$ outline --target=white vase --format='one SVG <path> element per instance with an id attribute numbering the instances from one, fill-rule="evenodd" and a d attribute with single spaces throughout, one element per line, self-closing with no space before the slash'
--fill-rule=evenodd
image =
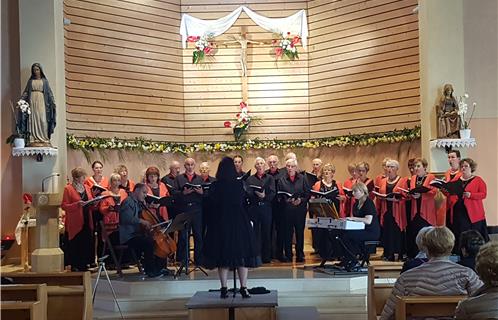
<path id="1" fill-rule="evenodd" d="M 469 139 L 471 136 L 471 129 L 461 129 L 460 132 L 460 138 L 463 139 Z"/>
<path id="2" fill-rule="evenodd" d="M 24 138 L 15 138 L 14 141 L 14 147 L 17 148 L 24 148 L 25 146 L 25 142 Z"/>

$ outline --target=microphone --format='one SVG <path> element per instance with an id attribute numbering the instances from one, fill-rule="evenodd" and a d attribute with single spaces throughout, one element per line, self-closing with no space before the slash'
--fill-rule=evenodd
<path id="1" fill-rule="evenodd" d="M 42 179 L 42 192 L 44 192 L 45 188 L 45 182 L 46 180 L 55 176 L 57 176 L 57 177 L 61 175 L 58 173 L 54 173 Z"/>

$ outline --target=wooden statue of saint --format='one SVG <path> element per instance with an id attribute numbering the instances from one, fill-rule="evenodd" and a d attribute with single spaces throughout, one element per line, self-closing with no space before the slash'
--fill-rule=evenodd
<path id="1" fill-rule="evenodd" d="M 458 106 L 458 102 L 453 95 L 453 86 L 450 84 L 445 84 L 443 90 L 443 96 L 440 100 L 438 105 L 436 106 L 438 123 L 438 138 L 459 138 L 459 131 L 461 127 L 461 120 L 458 114 L 459 107 Z"/>

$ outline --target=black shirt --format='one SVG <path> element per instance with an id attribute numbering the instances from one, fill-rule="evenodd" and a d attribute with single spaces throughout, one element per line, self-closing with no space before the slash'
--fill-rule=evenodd
<path id="1" fill-rule="evenodd" d="M 191 211 L 190 209 L 194 206 L 196 210 L 202 205 L 203 195 L 199 194 L 195 191 L 187 195 L 183 194 L 183 191 L 186 183 L 190 183 L 196 185 L 202 185 L 203 181 L 200 176 L 194 173 L 191 181 L 188 180 L 187 174 L 184 173 L 177 176 L 175 180 L 174 187 L 174 194 L 178 200 L 177 205 L 178 203 L 178 208 L 182 211 Z"/>
<path id="2" fill-rule="evenodd" d="M 271 175 L 264 173 L 261 178 L 256 174 L 249 177 L 246 181 L 246 192 L 249 199 L 249 202 L 252 206 L 262 202 L 271 202 L 275 196 L 276 192 L 276 187 L 274 178 Z M 255 189 L 250 185 L 263 187 L 265 193 L 265 197 L 263 198 L 258 197 L 255 193 Z"/>
<path id="3" fill-rule="evenodd" d="M 377 217 L 377 213 L 375 205 L 372 199 L 367 197 L 361 208 L 358 207 L 360 201 L 356 201 L 353 210 L 353 216 L 363 218 L 368 215 L 372 215 L 372 220 L 370 224 L 365 224 L 365 231 L 378 234 L 380 235 L 380 228 L 379 221 Z"/>
<path id="4" fill-rule="evenodd" d="M 278 179 L 277 186 L 277 197 L 278 195 L 278 191 L 286 192 L 294 195 L 298 195 L 301 200 L 301 202 L 298 208 L 304 208 L 306 211 L 307 202 L 309 198 L 310 192 L 310 187 L 306 179 L 300 173 L 296 173 L 294 181 L 291 181 L 290 177 L 287 175 Z M 296 207 L 289 203 L 285 201 L 285 198 L 281 198 L 281 202 L 286 204 L 286 208 L 289 208 L 289 206 L 296 208 Z"/>

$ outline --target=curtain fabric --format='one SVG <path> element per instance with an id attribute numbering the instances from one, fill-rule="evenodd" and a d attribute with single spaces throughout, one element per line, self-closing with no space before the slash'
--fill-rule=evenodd
<path id="1" fill-rule="evenodd" d="M 183 14 L 181 19 L 180 32 L 182 39 L 182 45 L 185 49 L 188 36 L 206 36 L 215 37 L 220 35 L 227 31 L 235 22 L 243 11 L 258 25 L 266 30 L 284 35 L 288 32 L 292 35 L 297 35 L 301 37 L 301 41 L 304 49 L 306 49 L 307 45 L 308 30 L 306 14 L 305 10 L 301 10 L 290 16 L 285 18 L 268 18 L 258 14 L 245 6 L 241 6 L 224 17 L 214 20 L 205 20 L 199 19 L 187 14 Z"/>

